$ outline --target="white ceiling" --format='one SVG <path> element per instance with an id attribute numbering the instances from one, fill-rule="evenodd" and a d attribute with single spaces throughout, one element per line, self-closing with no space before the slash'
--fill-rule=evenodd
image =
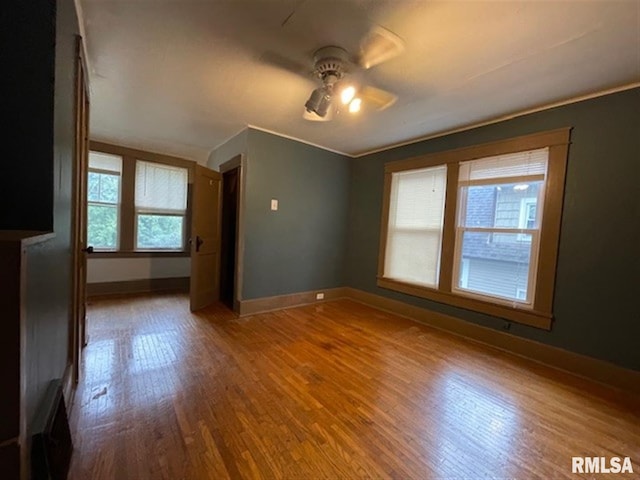
<path id="1" fill-rule="evenodd" d="M 92 138 L 169 153 L 205 162 L 210 151 L 249 125 L 351 155 L 359 154 L 587 94 L 640 82 L 640 1 L 510 1 L 292 0 L 126 1 L 82 0 L 90 70 L 92 107 L 91 118 Z M 315 84 L 311 77 L 298 75 L 275 64 L 299 64 L 311 70 L 311 56 L 318 47 L 334 44 L 356 52 L 360 40 L 375 24 L 388 28 L 404 39 L 407 48 L 402 55 L 365 72 L 363 77 L 369 84 L 395 92 L 400 99 L 385 111 L 340 116 L 329 122 L 311 122 L 301 119 L 304 104 Z"/>

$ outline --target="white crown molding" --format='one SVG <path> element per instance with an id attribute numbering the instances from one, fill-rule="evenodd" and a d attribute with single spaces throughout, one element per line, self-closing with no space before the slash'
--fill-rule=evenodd
<path id="1" fill-rule="evenodd" d="M 261 127 L 252 124 L 248 124 L 236 133 L 228 138 L 217 146 L 212 151 L 218 148 L 243 131 L 249 128 L 260 131 L 308 145 L 333 153 L 345 156 L 352 159 L 359 158 L 397 148 L 410 145 L 445 136 L 470 130 L 481 127 L 498 123 L 531 114 L 604 96 L 640 87 L 640 81 L 570 98 L 565 100 L 544 104 L 533 108 L 495 117 L 489 120 L 470 124 L 447 130 L 392 144 L 382 147 L 354 154 L 344 152 L 324 146 L 289 135 Z"/>
<path id="2" fill-rule="evenodd" d="M 498 123 L 519 117 L 583 101 L 640 87 L 640 82 L 634 82 L 625 85 L 590 93 L 564 100 L 541 105 L 537 107 L 500 116 L 488 120 L 467 125 L 401 142 L 351 155 L 352 158 L 359 158 L 376 153 L 378 153 L 400 147 L 406 146 L 425 141 L 485 126 Z"/>
<path id="3" fill-rule="evenodd" d="M 324 146 L 308 141 L 292 136 L 261 127 L 252 124 L 248 124 L 247 127 L 256 130 L 260 131 L 301 143 L 334 153 L 352 158 L 354 158 L 354 155 L 334 149 Z"/>

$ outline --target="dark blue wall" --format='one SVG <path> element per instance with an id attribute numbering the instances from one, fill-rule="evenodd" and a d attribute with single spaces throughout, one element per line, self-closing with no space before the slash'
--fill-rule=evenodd
<path id="1" fill-rule="evenodd" d="M 243 300 L 344 286 L 343 266 L 346 248 L 349 183 L 349 158 L 320 149 L 250 128 L 248 135 L 248 148 L 246 174 L 244 271 L 243 276 Z M 270 211 L 271 198 L 279 199 L 279 211 Z"/>
<path id="2" fill-rule="evenodd" d="M 384 164 L 390 161 L 568 126 L 572 127 L 555 294 L 555 321 L 550 332 L 515 324 L 510 333 L 601 359 L 640 371 L 640 310 L 638 306 L 640 267 L 640 89 L 634 89 L 528 115 L 491 125 L 366 156 L 352 161 L 349 221 L 349 237 L 346 264 L 346 285 L 497 329 L 502 328 L 503 320 L 379 288 L 376 284 Z"/>

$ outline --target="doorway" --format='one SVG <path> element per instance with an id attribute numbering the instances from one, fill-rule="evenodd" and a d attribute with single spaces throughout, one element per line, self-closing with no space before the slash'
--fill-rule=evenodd
<path id="1" fill-rule="evenodd" d="M 239 193 L 240 187 L 240 165 L 224 172 L 222 176 L 222 201 L 221 224 L 221 253 L 220 276 L 220 301 L 226 305 L 231 309 L 235 309 L 236 289 L 236 266 L 238 231 Z"/>

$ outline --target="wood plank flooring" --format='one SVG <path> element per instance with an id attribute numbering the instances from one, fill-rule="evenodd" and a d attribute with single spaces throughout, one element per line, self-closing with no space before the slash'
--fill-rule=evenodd
<path id="1" fill-rule="evenodd" d="M 188 298 L 182 294 L 96 301 L 89 307 L 89 345 L 85 348 L 82 376 L 70 417 L 75 447 L 69 478 L 73 480 L 128 479 L 334 479 L 581 478 L 571 473 L 571 456 L 631 456 L 635 473 L 618 478 L 640 478 L 640 406 L 636 398 L 351 301 L 343 300 L 238 319 L 222 305 L 194 314 L 188 313 Z"/>

